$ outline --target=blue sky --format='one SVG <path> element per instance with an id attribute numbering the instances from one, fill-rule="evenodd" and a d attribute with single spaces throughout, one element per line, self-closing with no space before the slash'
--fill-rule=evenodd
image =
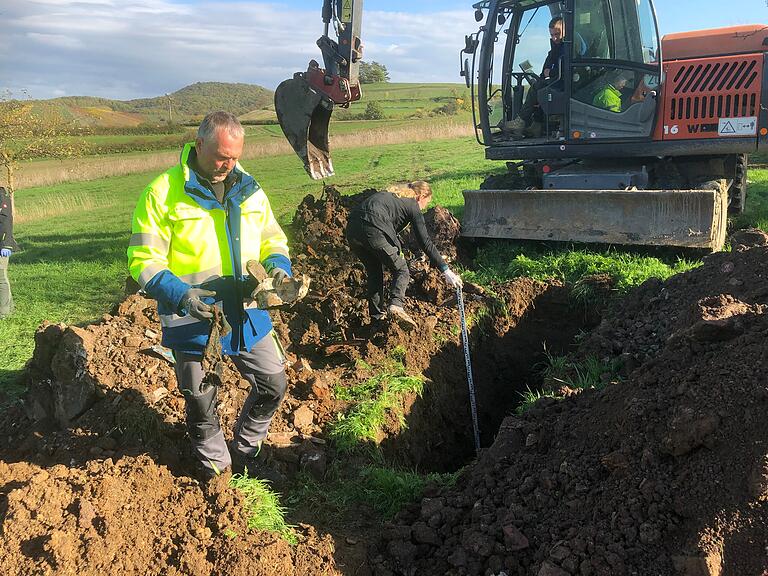
<path id="1" fill-rule="evenodd" d="M 303 0 L 262 2 L 245 0 L 0 0 L 0 93 L 10 90 L 15 96 L 24 91 L 34 98 L 48 98 L 65 95 L 91 95 L 124 100 L 161 95 L 198 81 L 245 82 L 272 88 L 296 71 L 305 69 L 310 58 L 321 58 L 314 42 L 322 31 L 321 0 Z M 394 82 L 458 82 L 458 54 L 464 35 L 477 30 L 470 0 L 366 0 L 363 23 L 364 59 L 385 63 Z M 768 23 L 768 0 L 656 0 L 661 33 L 751 23 Z"/>

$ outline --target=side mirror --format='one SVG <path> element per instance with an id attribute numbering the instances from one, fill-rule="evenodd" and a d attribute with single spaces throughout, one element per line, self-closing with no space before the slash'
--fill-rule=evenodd
<path id="1" fill-rule="evenodd" d="M 503 25 L 506 20 L 506 18 L 503 13 L 499 13 L 497 19 L 498 25 L 501 26 Z"/>
<path id="2" fill-rule="evenodd" d="M 466 88 L 470 88 L 471 83 L 469 63 L 469 59 L 468 58 L 464 60 L 463 67 L 461 74 L 465 79 Z"/>
<path id="3" fill-rule="evenodd" d="M 483 13 L 481 9 L 476 9 L 474 15 L 476 22 L 479 22 L 483 20 Z"/>
<path id="4" fill-rule="evenodd" d="M 465 35 L 465 47 L 463 51 L 468 54 L 473 54 L 475 51 L 478 44 L 478 40 L 473 38 L 469 35 Z"/>

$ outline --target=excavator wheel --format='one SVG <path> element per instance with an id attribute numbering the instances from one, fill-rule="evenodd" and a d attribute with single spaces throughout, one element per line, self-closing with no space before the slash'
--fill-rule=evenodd
<path id="1" fill-rule="evenodd" d="M 507 164 L 507 171 L 499 174 L 492 174 L 486 177 L 480 185 L 480 190 L 519 189 L 524 189 L 541 185 L 541 179 L 536 177 L 533 172 L 521 164 L 511 162 Z"/>
<path id="2" fill-rule="evenodd" d="M 728 211 L 730 215 L 737 215 L 743 213 L 745 207 L 747 190 L 747 176 L 748 154 L 738 154 L 736 158 L 734 179 L 728 191 L 729 208 Z"/>

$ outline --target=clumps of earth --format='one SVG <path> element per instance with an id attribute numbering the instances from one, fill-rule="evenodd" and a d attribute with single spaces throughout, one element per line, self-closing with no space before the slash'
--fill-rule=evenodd
<path id="1" fill-rule="evenodd" d="M 348 405 L 336 392 L 360 383 L 396 353 L 409 373 L 424 375 L 424 392 L 402 398 L 403 419 L 387 418 L 375 441 L 385 462 L 422 471 L 460 471 L 453 486 L 428 485 L 423 495 L 386 523 L 365 509 L 339 523 L 304 505 L 289 513 L 298 543 L 293 546 L 275 534 L 248 529 L 242 494 L 222 481 L 200 484 L 185 435 L 183 398 L 176 387 L 171 360 L 159 344 L 160 332 L 155 303 L 132 291 L 108 314 L 88 326 L 43 324 L 35 335 L 36 349 L 23 374 L 27 390 L 22 400 L 5 402 L 0 420 L 0 562 L 6 574 L 89 574 L 484 575 L 591 576 L 604 575 L 765 576 L 768 572 L 768 356 L 768 249 L 765 236 L 754 230 L 732 240 L 735 251 L 708 256 L 701 267 L 663 282 L 652 279 L 610 306 L 577 302 L 566 285 L 522 278 L 486 289 L 467 283 L 465 293 L 483 450 L 475 457 L 456 298 L 409 237 L 403 239 L 413 276 L 406 305 L 420 326 L 408 333 L 395 324 L 374 327 L 367 316 L 364 270 L 347 248 L 343 233 L 350 208 L 372 191 L 346 196 L 329 187 L 301 202 L 289 231 L 295 271 L 313 278 L 310 293 L 296 305 L 272 313 L 289 361 L 289 393 L 274 421 L 266 448 L 268 462 L 292 481 L 305 474 L 322 480 L 352 457 L 338 450 L 328 430 Z M 542 382 L 540 366 L 546 352 L 578 360 L 590 357 L 617 367 L 600 390 L 573 390 L 563 382 Z M 438 249 L 450 260 L 471 269 L 471 252 L 458 240 L 459 222 L 438 206 L 425 215 Z M 223 428 L 229 433 L 249 387 L 227 360 L 217 402 Z M 514 413 L 522 391 L 554 387 L 565 399 L 541 398 L 522 416 Z M 596 277 L 593 290 L 611 292 L 610 283 Z"/>

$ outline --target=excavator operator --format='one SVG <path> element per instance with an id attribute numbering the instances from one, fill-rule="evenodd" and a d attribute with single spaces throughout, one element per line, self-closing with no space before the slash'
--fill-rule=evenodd
<path id="1" fill-rule="evenodd" d="M 543 115 L 538 104 L 538 91 L 547 87 L 562 90 L 563 83 L 561 66 L 565 47 L 565 24 L 562 16 L 554 16 L 549 23 L 550 48 L 544 63 L 539 79 L 528 89 L 525 101 L 519 113 L 506 127 L 515 139 L 521 139 L 527 136 L 538 137 L 542 134 Z M 582 55 L 586 52 L 587 46 L 582 37 L 576 36 L 578 54 Z"/>

